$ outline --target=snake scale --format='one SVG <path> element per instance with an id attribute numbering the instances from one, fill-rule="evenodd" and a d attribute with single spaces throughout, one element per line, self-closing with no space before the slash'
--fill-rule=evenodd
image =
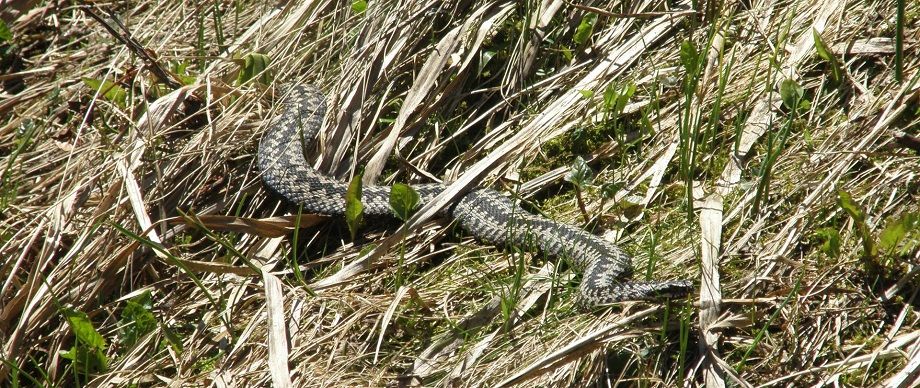
<path id="1" fill-rule="evenodd" d="M 689 280 L 659 281 L 631 281 L 632 267 L 630 256 L 616 245 L 581 229 L 528 213 L 508 198 L 490 188 L 476 188 L 464 195 L 444 212 L 458 222 L 464 230 L 479 239 L 491 243 L 516 246 L 530 250 L 536 249 L 552 256 L 568 258 L 577 270 L 584 271 L 579 288 L 578 303 L 589 308 L 626 300 L 644 300 L 685 296 L 693 288 Z M 322 126 L 326 108 L 324 95 L 315 86 L 295 84 L 282 102 L 281 115 L 272 121 L 260 143 L 257 156 L 264 183 L 271 189 L 290 201 L 301 206 L 304 212 L 334 215 L 344 215 L 347 184 L 322 175 L 312 168 L 304 156 L 304 145 L 312 142 Z M 392 215 L 389 203 L 390 186 L 364 186 L 362 200 L 366 215 Z M 440 184 L 423 184 L 411 186 L 418 192 L 421 204 L 431 200 L 446 188 Z"/>

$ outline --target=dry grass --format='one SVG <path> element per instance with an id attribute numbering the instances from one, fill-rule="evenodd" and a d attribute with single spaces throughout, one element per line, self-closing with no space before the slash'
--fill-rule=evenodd
<path id="1" fill-rule="evenodd" d="M 686 12 L 691 2 L 585 2 L 371 2 L 366 11 L 308 0 L 273 9 L 274 2 L 185 2 L 168 0 L 76 6 L 12 0 L 23 12 L 3 11 L 14 38 L 0 44 L 0 167 L 0 275 L 0 379 L 24 385 L 321 386 L 442 385 L 454 386 L 539 385 L 801 385 L 892 386 L 917 384 L 920 371 L 920 328 L 917 293 L 918 218 L 918 102 L 920 5 L 907 0 L 904 49 L 894 47 L 896 1 L 810 1 L 713 3 L 707 16 Z M 327 92 L 330 107 L 317 166 L 344 181 L 361 169 L 371 183 L 455 181 L 453 194 L 476 184 L 502 187 L 554 219 L 584 224 L 579 195 L 594 229 L 636 255 L 638 277 L 698 279 L 700 294 L 665 305 L 635 302 L 589 312 L 574 308 L 576 280 L 566 264 L 536 254 L 486 246 L 463 236 L 427 207 L 398 232 L 393 222 L 376 220 L 352 243 L 342 221 L 310 216 L 280 218 L 293 212 L 264 190 L 253 162 L 255 147 L 285 82 L 312 82 Z M 271 58 L 272 85 L 237 81 L 244 55 L 259 52 Z M 579 193 L 562 178 L 577 155 L 586 158 L 598 176 Z M 805 102 L 794 110 L 780 101 L 783 80 L 801 85 Z M 105 30 L 121 31 L 106 12 L 113 12 L 151 59 Z M 900 218 L 909 230 L 893 250 L 882 240 Z M 636 85 L 621 111 L 604 102 L 628 85 Z M 92 89 L 84 80 L 114 82 L 126 95 Z M 818 56 L 813 31 L 832 49 L 834 61 Z M 897 57 L 903 58 L 903 82 L 893 76 Z M 846 191 L 862 209 L 847 211 Z M 595 16 L 594 28 L 578 33 Z M 156 78 L 154 63 L 168 79 Z"/>

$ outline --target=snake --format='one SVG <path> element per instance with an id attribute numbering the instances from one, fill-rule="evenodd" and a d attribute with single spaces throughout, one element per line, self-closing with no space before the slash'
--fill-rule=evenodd
<path id="1" fill-rule="evenodd" d="M 475 187 L 449 205 L 441 212 L 456 221 L 466 233 L 487 243 L 517 247 L 523 250 L 537 250 L 554 257 L 567 259 L 571 266 L 582 274 L 576 297 L 578 304 L 588 308 L 599 307 L 622 301 L 671 299 L 684 297 L 693 289 L 690 280 L 646 281 L 631 280 L 633 269 L 631 256 L 615 244 L 577 227 L 529 213 L 508 197 L 489 187 Z M 264 184 L 272 191 L 301 208 L 303 212 L 335 216 L 345 216 L 347 184 L 320 173 L 308 163 L 304 149 L 312 143 L 322 127 L 326 110 L 326 97 L 316 86 L 307 84 L 285 85 L 287 92 L 280 102 L 280 113 L 271 118 L 257 150 L 257 162 Z M 394 216 L 389 201 L 391 187 L 383 185 L 365 185 L 360 199 L 365 216 Z M 420 206 L 445 191 L 446 185 L 434 183 L 411 185 L 418 194 Z"/>

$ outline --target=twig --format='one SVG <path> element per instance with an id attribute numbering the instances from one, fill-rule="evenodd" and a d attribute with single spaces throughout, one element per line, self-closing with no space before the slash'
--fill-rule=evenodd
<path id="1" fill-rule="evenodd" d="M 183 85 L 178 81 L 176 76 L 164 69 L 154 57 L 153 51 L 145 48 L 131 36 L 130 32 L 111 11 L 106 11 L 108 15 L 121 31 L 120 32 L 103 18 L 97 14 L 88 6 L 84 6 L 83 9 L 89 16 L 96 20 L 113 36 L 124 44 L 130 50 L 144 61 L 147 67 L 159 81 L 164 83 L 172 89 L 177 89 Z"/>
<path id="2" fill-rule="evenodd" d="M 591 219 L 587 211 L 585 203 L 583 197 L 582 191 L 579 185 L 575 185 L 576 191 L 576 195 L 577 203 L 584 219 L 585 224 L 590 223 Z"/>

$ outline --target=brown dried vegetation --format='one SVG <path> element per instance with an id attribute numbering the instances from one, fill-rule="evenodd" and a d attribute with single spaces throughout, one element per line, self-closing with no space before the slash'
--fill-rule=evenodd
<path id="1" fill-rule="evenodd" d="M 920 2 L 906 1 L 903 48 L 895 47 L 897 1 L 700 2 L 700 12 L 690 12 L 691 2 L 442 1 L 294 2 L 275 8 L 275 2 L 167 1 L 85 2 L 0 1 L 9 39 L 0 31 L 0 381 L 30 385 L 325 386 L 438 385 L 457 386 L 613 384 L 743 386 L 917 384 L 920 362 L 918 291 L 919 75 Z M 477 184 L 498 187 L 557 220 L 586 225 L 636 254 L 636 277 L 698 279 L 699 294 L 665 304 L 633 302 L 589 312 L 574 307 L 577 278 L 563 261 L 475 242 L 438 217 L 417 216 L 400 229 L 391 220 L 371 220 L 354 243 L 340 220 L 301 215 L 262 188 L 253 154 L 285 83 L 312 82 L 327 92 L 330 109 L 315 156 L 320 169 L 345 181 L 361 170 L 368 183 L 451 181 L 456 192 Z M 578 156 L 597 174 L 577 188 L 563 179 Z M 903 60 L 903 80 L 895 79 L 896 58 Z"/>

